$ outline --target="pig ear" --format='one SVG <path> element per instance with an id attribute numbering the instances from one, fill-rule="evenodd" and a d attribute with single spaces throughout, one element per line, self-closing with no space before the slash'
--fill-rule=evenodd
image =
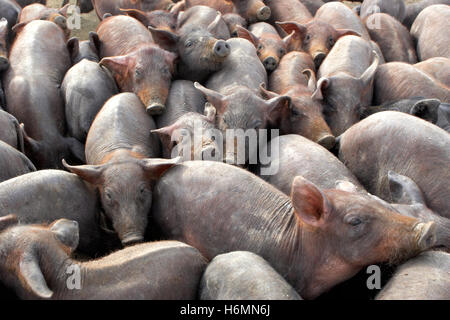
<path id="1" fill-rule="evenodd" d="M 261 83 L 259 87 L 261 95 L 266 99 L 270 99 L 274 98 L 279 97 L 279 94 L 276 93 L 268 90 L 265 87 L 265 83 Z"/>
<path id="2" fill-rule="evenodd" d="M 349 29 L 336 29 L 337 35 L 336 40 L 344 36 L 348 35 L 352 35 L 361 37 L 363 36 L 359 33 L 353 30 Z"/>
<path id="3" fill-rule="evenodd" d="M 140 160 L 143 167 L 146 172 L 149 176 L 150 179 L 159 179 L 165 171 L 174 166 L 182 162 L 182 157 L 175 157 L 177 158 L 169 159 L 159 159 L 149 158 Z"/>
<path id="4" fill-rule="evenodd" d="M 216 109 L 211 103 L 207 102 L 205 105 L 204 112 L 204 114 L 207 119 L 207 121 L 213 124 L 215 124 L 216 115 L 217 111 Z"/>
<path id="5" fill-rule="evenodd" d="M 344 180 L 339 180 L 335 182 L 335 189 L 351 193 L 359 193 L 358 188 L 352 183 L 348 181 Z"/>
<path id="6" fill-rule="evenodd" d="M 225 112 L 226 108 L 224 101 L 225 101 L 225 97 L 219 93 L 215 91 L 209 89 L 203 86 L 199 83 L 195 81 L 194 86 L 195 88 L 203 93 L 208 101 L 209 102 L 214 106 L 219 114 L 223 114 Z"/>
<path id="7" fill-rule="evenodd" d="M 152 135 L 153 134 L 157 134 L 160 138 L 164 139 L 163 138 L 167 137 L 171 138 L 172 135 L 175 129 L 176 130 L 177 128 L 176 123 L 173 124 L 165 127 L 164 127 L 157 129 L 151 130 Z"/>
<path id="8" fill-rule="evenodd" d="M 99 63 L 102 66 L 104 66 L 113 73 L 120 75 L 124 75 L 127 72 L 130 58 L 127 56 L 115 56 L 111 57 L 107 57 L 102 59 Z"/>
<path id="9" fill-rule="evenodd" d="M 215 19 L 208 25 L 207 30 L 208 32 L 212 34 L 216 34 L 218 31 L 219 26 L 220 28 L 220 21 L 222 20 L 222 16 L 220 12 L 218 11 L 217 10 L 217 14 Z"/>
<path id="10" fill-rule="evenodd" d="M 103 179 L 102 174 L 105 167 L 104 165 L 90 165 L 72 166 L 68 165 L 64 158 L 62 161 L 63 166 L 72 173 L 76 174 L 77 175 L 82 179 L 88 182 L 93 185 L 100 185 L 103 181 Z"/>
<path id="11" fill-rule="evenodd" d="M 67 4 L 63 5 L 64 6 L 57 11 L 65 17 L 67 17 L 67 12 L 70 5 L 68 2 Z"/>
<path id="12" fill-rule="evenodd" d="M 0 232 L 1 232 L 6 229 L 17 224 L 18 224 L 18 219 L 16 215 L 11 214 L 1 217 L 0 218 Z"/>
<path id="13" fill-rule="evenodd" d="M 418 203 L 426 205 L 424 197 L 422 192 L 420 188 L 413 180 L 408 177 L 398 174 L 392 171 L 389 171 L 387 177 L 389 184 L 389 188 L 391 196 L 392 202 L 398 204 L 411 204 Z"/>
<path id="14" fill-rule="evenodd" d="M 360 79 L 365 87 L 370 85 L 370 84 L 373 80 L 377 69 L 379 64 L 379 59 L 380 59 L 376 51 L 372 51 L 374 58 L 374 59 L 371 65 L 362 75 L 360 78 Z"/>
<path id="15" fill-rule="evenodd" d="M 331 81 L 329 78 L 321 77 L 317 83 L 317 87 L 315 91 L 312 95 L 312 99 L 317 100 L 324 100 L 324 96 L 323 91 L 329 87 L 331 83 Z"/>
<path id="16" fill-rule="evenodd" d="M 52 297 L 53 293 L 48 287 L 45 279 L 40 268 L 37 257 L 31 254 L 24 254 L 19 264 L 20 280 L 23 282 L 24 286 L 29 288 L 36 295 L 41 298 L 48 299 Z"/>
<path id="17" fill-rule="evenodd" d="M 65 219 L 60 219 L 51 224 L 50 229 L 56 236 L 61 243 L 68 247 L 73 251 L 77 248 L 79 241 L 79 227 L 77 222 Z"/>
<path id="18" fill-rule="evenodd" d="M 291 42 L 294 38 L 295 31 L 292 31 L 289 35 L 283 38 L 282 40 L 286 47 L 288 47 Z"/>
<path id="19" fill-rule="evenodd" d="M 100 50 L 101 42 L 99 37 L 97 33 L 92 31 L 90 32 L 89 33 L 89 45 L 92 51 L 98 55 L 99 57 L 100 55 Z"/>
<path id="20" fill-rule="evenodd" d="M 67 48 L 71 57 L 72 61 L 73 60 L 79 55 L 79 40 L 77 37 L 73 37 L 69 39 L 67 43 Z"/>
<path id="21" fill-rule="evenodd" d="M 322 226 L 329 211 L 330 206 L 328 200 L 319 188 L 312 183 L 301 176 L 296 176 L 292 184 L 291 197 L 292 203 L 297 215 L 305 223 L 317 227 Z"/>
<path id="22" fill-rule="evenodd" d="M 127 15 L 136 19 L 145 25 L 147 25 L 148 21 L 146 14 L 142 11 L 137 9 L 124 9 L 120 8 L 119 10 L 123 13 Z"/>
<path id="23" fill-rule="evenodd" d="M 303 39 L 306 33 L 307 28 L 303 25 L 300 24 L 296 22 L 291 21 L 283 22 L 278 22 L 277 20 L 276 24 L 284 30 L 287 34 L 292 34 L 290 33 L 294 32 L 293 37 L 293 39 Z"/>
<path id="24" fill-rule="evenodd" d="M 21 22 L 23 23 L 19 23 L 13 26 L 11 30 L 17 35 L 18 34 L 19 34 L 28 23 L 29 22 Z"/>
<path id="25" fill-rule="evenodd" d="M 155 28 L 151 26 L 147 26 L 150 31 L 155 42 L 156 43 L 160 45 L 164 48 L 171 48 L 176 45 L 179 39 L 179 36 L 173 32 L 166 30 Z"/>
<path id="26" fill-rule="evenodd" d="M 434 124 L 437 122 L 438 114 L 438 110 L 441 103 L 440 100 L 436 99 L 424 99 L 419 101 L 413 105 L 410 111 L 410 115 L 411 114 L 428 121 Z"/>
<path id="27" fill-rule="evenodd" d="M 259 39 L 251 32 L 241 26 L 237 25 L 236 28 L 237 33 L 239 38 L 241 38 L 245 39 L 249 41 L 257 48 L 259 43 Z"/>
<path id="28" fill-rule="evenodd" d="M 306 69 L 302 71 L 302 75 L 303 74 L 307 77 L 308 83 L 308 89 L 312 92 L 314 92 L 317 88 L 316 81 L 316 77 L 314 71 L 310 69 Z"/>
<path id="29" fill-rule="evenodd" d="M 265 112 L 267 120 L 272 123 L 276 121 L 280 116 L 283 112 L 283 110 L 290 110 L 292 101 L 291 97 L 283 95 L 284 96 L 280 96 L 272 98 L 272 99 L 266 101 L 266 110 Z"/>

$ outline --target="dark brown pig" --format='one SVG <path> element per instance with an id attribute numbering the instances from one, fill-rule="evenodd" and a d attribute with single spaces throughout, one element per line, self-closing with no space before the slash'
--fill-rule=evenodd
<path id="1" fill-rule="evenodd" d="M 407 114 L 391 111 L 386 111 L 375 114 L 363 120 L 345 132 L 340 138 L 339 158 L 350 169 L 369 192 L 389 202 L 389 192 L 387 175 L 389 170 L 410 178 L 419 186 L 430 209 L 446 218 L 450 218 L 449 194 L 450 190 L 448 183 L 450 176 L 448 165 L 450 158 L 450 138 L 448 133 L 424 120 Z M 399 148 L 385 148 L 389 145 L 395 145 Z"/>
<path id="2" fill-rule="evenodd" d="M 269 20 L 270 23 L 273 24 L 277 21 L 294 21 L 298 23 L 306 23 L 314 18 L 313 17 L 305 5 L 298 0 L 265 0 L 266 5 L 270 8 L 271 12 L 271 16 Z"/>
<path id="3" fill-rule="evenodd" d="M 0 73 L 4 71 L 9 67 L 8 52 L 7 39 L 8 41 L 8 22 L 5 18 L 1 18 L 0 21 Z"/>
<path id="4" fill-rule="evenodd" d="M 389 281 L 375 298 L 378 300 L 450 300 L 450 254 L 437 251 L 427 251 L 399 266 Z"/>
<path id="5" fill-rule="evenodd" d="M 51 21 L 58 25 L 64 32 L 67 38 L 70 36 L 71 31 L 68 27 L 66 18 L 68 5 L 60 9 L 50 8 L 46 6 L 39 3 L 34 3 L 23 8 L 19 16 L 18 22 L 18 26 L 14 28 L 14 29 L 20 26 L 20 24 L 25 24 L 33 20 L 46 20 Z"/>
<path id="6" fill-rule="evenodd" d="M 18 122 L 16 118 L 10 114 L 0 109 L 0 128 L 2 128 L 0 131 L 0 140 L 6 143 L 20 151 L 24 153 L 24 140 L 23 133 Z"/>
<path id="7" fill-rule="evenodd" d="M 100 48 L 100 55 L 102 58 L 100 64 L 108 68 L 113 74 L 119 88 L 123 92 L 133 92 L 137 94 L 146 108 L 148 114 L 153 115 L 162 113 L 165 109 L 165 103 L 168 93 L 174 68 L 174 63 L 176 55 L 161 48 L 153 43 L 153 39 L 151 34 L 146 27 L 136 19 L 126 16 L 115 16 L 104 20 L 97 28 L 97 32 L 101 43 Z"/>
<path id="8" fill-rule="evenodd" d="M 89 61 L 99 62 L 100 58 L 99 59 L 100 49 L 100 42 L 98 36 L 95 32 L 90 32 L 88 40 L 79 41 L 79 38 L 74 37 L 69 40 L 67 44 L 72 62 L 72 66 L 84 59 L 91 60 Z"/>
<path id="9" fill-rule="evenodd" d="M 401 23 L 404 19 L 406 14 L 406 6 L 404 0 L 364 0 L 361 5 L 360 11 L 360 15 L 361 19 L 365 19 L 369 16 L 376 13 L 385 13 L 390 15 Z"/>
<path id="10" fill-rule="evenodd" d="M 39 170 L 0 183 L 0 216 L 6 216 L 13 213 L 18 217 L 19 222 L 24 224 L 39 223 L 49 223 L 57 219 L 64 218 L 77 221 L 80 228 L 80 240 L 78 249 L 81 253 L 93 256 L 97 256 L 120 246 L 120 243 L 115 235 L 109 231 L 107 225 L 102 217 L 100 204 L 95 190 L 77 176 L 62 170 Z"/>
<path id="11" fill-rule="evenodd" d="M 450 59 L 442 57 L 434 57 L 436 58 L 431 58 L 424 61 L 418 63 L 414 65 L 416 68 L 426 73 L 444 85 L 450 88 Z"/>
<path id="12" fill-rule="evenodd" d="M 271 8 L 261 0 L 230 0 L 236 8 L 236 12 L 240 15 L 246 19 L 249 24 L 254 23 L 260 21 L 267 21 L 271 16 Z"/>
<path id="13" fill-rule="evenodd" d="M 406 62 L 412 64 L 417 63 L 417 57 L 413 40 L 408 30 L 398 21 L 393 17 L 384 13 L 375 13 L 370 17 L 379 23 L 375 26 L 368 18 L 365 20 L 365 24 L 372 40 L 374 40 L 379 46 L 382 52 L 386 62 L 397 61 Z"/>
<path id="14" fill-rule="evenodd" d="M 9 145 L 2 141 L 0 141 L 0 182 L 37 170 L 31 162 L 25 155 Z"/>
<path id="15" fill-rule="evenodd" d="M 250 25 L 249 30 L 239 27 L 237 28 L 239 37 L 245 38 L 254 44 L 257 50 L 257 53 L 266 70 L 270 72 L 276 69 L 281 59 L 286 53 L 291 41 L 293 34 L 288 35 L 282 39 L 275 28 L 269 24 L 264 22 L 260 22 L 255 24 Z"/>
<path id="16" fill-rule="evenodd" d="M 6 97 L 7 111 L 14 115 L 20 123 L 24 123 L 27 135 L 24 136 L 25 150 L 27 155 L 37 168 L 61 168 L 61 158 L 69 158 L 84 163 L 84 149 L 81 143 L 71 137 L 65 137 L 66 129 L 63 103 L 59 88 L 62 82 L 64 75 L 71 65 L 70 59 L 65 40 L 64 32 L 54 22 L 35 20 L 24 26 L 18 34 L 10 53 L 10 67 L 3 77 L 3 81 Z"/>
<path id="17" fill-rule="evenodd" d="M 216 256 L 209 264 L 202 277 L 199 290 L 200 300 L 301 300 L 301 298 L 287 281 L 273 269 L 268 262 L 259 256 L 253 253 L 244 251 L 236 251 Z"/>
<path id="18" fill-rule="evenodd" d="M 316 88 L 316 78 L 313 70 L 301 66 L 305 63 L 304 57 L 305 53 L 297 52 L 291 52 L 282 58 L 279 68 L 272 73 L 269 80 L 269 87 L 273 92 L 265 92 L 268 97 L 273 98 L 280 94 L 291 97 L 292 103 L 290 110 L 285 110 L 286 114 L 283 115 L 279 126 L 281 134 L 299 134 L 320 144 L 329 149 L 333 147 L 335 143 L 335 139 L 322 114 L 322 104 L 318 101 L 312 98 Z"/>
<path id="19" fill-rule="evenodd" d="M 177 15 L 163 10 L 146 11 L 142 11 L 135 9 L 121 9 L 121 11 L 129 16 L 134 18 L 142 22 L 146 27 L 150 27 L 161 30 L 166 30 L 172 32 L 176 32 L 177 20 Z"/>
<path id="20" fill-rule="evenodd" d="M 400 261 L 434 245 L 434 223 L 424 224 L 415 219 L 402 216 L 380 205 L 378 201 L 367 195 L 349 193 L 341 190 L 322 190 L 300 176 L 294 179 L 290 198 L 254 175 L 242 169 L 218 162 L 202 161 L 189 161 L 172 168 L 160 179 L 155 187 L 155 201 L 152 207 L 152 217 L 167 238 L 183 241 L 195 247 L 209 260 L 220 254 L 240 250 L 253 252 L 268 261 L 275 270 L 288 281 L 303 298 L 312 299 L 339 283 L 351 277 L 365 266 L 384 261 Z M 216 183 L 210 184 L 213 176 Z M 218 198 L 216 194 L 221 194 L 224 198 Z M 333 272 L 328 271 L 333 265 Z"/>
<path id="21" fill-rule="evenodd" d="M 153 159 L 160 155 L 160 148 L 158 139 L 151 135 L 151 130 L 156 129 L 153 119 L 146 114 L 142 104 L 137 96 L 132 93 L 122 93 L 112 97 L 105 104 L 96 117 L 89 131 L 86 143 L 86 160 L 89 165 L 79 166 L 70 166 L 64 162 L 65 167 L 98 189 L 106 216 L 112 223 L 113 227 L 124 245 L 128 245 L 142 241 L 147 222 L 147 215 L 150 209 L 152 201 L 152 184 L 163 174 L 165 170 L 176 164 L 179 159 L 168 160 L 164 159 Z"/>
<path id="22" fill-rule="evenodd" d="M 243 18 L 238 14 L 233 13 L 229 13 L 222 16 L 223 19 L 227 25 L 228 26 L 231 37 L 238 37 L 238 33 L 237 28 L 239 26 L 245 28 L 247 27 L 247 23 L 245 19 Z"/>
<path id="23" fill-rule="evenodd" d="M 450 0 L 423 0 L 416 2 L 412 3 L 408 3 L 406 7 L 406 16 L 404 20 L 403 19 L 403 24 L 409 29 L 410 29 L 415 20 L 421 11 L 425 9 L 426 7 L 437 4 L 445 4 L 450 5 Z"/>
<path id="24" fill-rule="evenodd" d="M 0 18 L 5 17 L 8 22 L 8 29 L 9 33 L 8 40 L 8 44 L 11 44 L 13 40 L 14 36 L 12 32 L 11 31 L 12 28 L 17 22 L 19 14 L 20 14 L 21 8 L 14 0 L 0 0 Z"/>
<path id="25" fill-rule="evenodd" d="M 98 112 L 109 98 L 118 93 L 118 90 L 114 80 L 108 70 L 97 63 L 86 59 L 85 59 L 72 67 L 66 74 L 61 87 L 61 91 L 65 105 L 65 113 L 68 131 L 69 135 L 84 143 L 91 125 Z"/>
<path id="26" fill-rule="evenodd" d="M 450 35 L 448 32 L 442 32 L 442 30 L 450 30 L 450 6 L 446 5 L 432 5 L 423 10 L 417 17 L 411 28 L 411 33 L 417 44 L 417 53 L 419 60 L 423 61 L 433 57 L 445 57 L 450 59 L 450 47 L 449 49 Z"/>
<path id="27" fill-rule="evenodd" d="M 106 14 L 114 15 L 118 15 L 123 14 L 119 9 L 137 9 L 142 11 L 165 10 L 170 10 L 174 4 L 171 0 L 92 0 L 93 5 L 96 13 L 99 19 L 102 20 Z"/>
<path id="28" fill-rule="evenodd" d="M 84 262 L 71 259 L 70 254 L 77 246 L 80 237 L 77 222 L 65 219 L 55 221 L 49 225 L 17 225 L 14 216 L 0 217 L 0 249 L 8 258 L 0 261 L 0 279 L 22 299 L 53 299 L 57 300 L 112 299 L 142 300 L 147 299 L 196 299 L 197 287 L 206 266 L 206 259 L 195 249 L 183 243 L 172 241 L 155 242 L 138 245 L 121 250 L 100 259 Z"/>
<path id="29" fill-rule="evenodd" d="M 369 42 L 360 37 L 352 36 L 346 36 L 338 40 L 338 41 L 325 59 L 317 73 L 319 79 L 317 85 L 317 89 L 312 98 L 323 101 L 325 117 L 334 135 L 338 136 L 355 123 L 359 121 L 360 112 L 361 108 L 371 105 L 373 93 L 373 81 L 379 62 L 379 58 Z"/>
<path id="30" fill-rule="evenodd" d="M 420 96 L 433 99 L 438 99 L 444 103 L 450 103 L 450 89 L 446 86 L 432 77 L 432 76 L 415 67 L 415 65 L 399 62 L 393 62 L 380 65 L 376 73 L 374 81 L 374 93 L 373 104 L 378 105 L 392 101 Z"/>

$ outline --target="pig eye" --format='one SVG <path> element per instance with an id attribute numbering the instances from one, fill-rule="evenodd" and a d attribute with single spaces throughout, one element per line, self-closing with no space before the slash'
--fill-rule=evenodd
<path id="1" fill-rule="evenodd" d="M 362 220 L 361 219 L 357 217 L 352 217 L 354 218 L 349 219 L 348 224 L 350 224 L 352 226 L 357 226 L 361 224 L 362 222 Z"/>
<path id="2" fill-rule="evenodd" d="M 145 185 L 141 185 L 143 186 L 140 186 L 139 192 L 142 196 L 143 195 L 146 193 L 147 189 Z"/>
<path id="3" fill-rule="evenodd" d="M 311 35 L 309 34 L 307 34 L 304 41 L 306 43 L 310 41 L 311 39 Z"/>
<path id="4" fill-rule="evenodd" d="M 334 44 L 334 40 L 331 36 L 328 41 L 329 45 L 329 47 L 332 47 Z"/>
<path id="5" fill-rule="evenodd" d="M 192 47 L 193 45 L 193 41 L 187 41 L 185 45 L 186 48 Z"/>
<path id="6" fill-rule="evenodd" d="M 257 48 L 258 51 L 259 49 L 259 51 L 263 49 L 263 45 L 261 44 L 259 44 Z"/>
<path id="7" fill-rule="evenodd" d="M 300 117 L 303 116 L 303 113 L 300 111 L 296 109 L 292 109 L 292 116 L 296 117 Z"/>
<path id="8" fill-rule="evenodd" d="M 142 77 L 142 71 L 138 69 L 136 69 L 135 72 L 135 77 L 138 78 Z"/>
<path id="9" fill-rule="evenodd" d="M 282 56 L 287 52 L 283 49 L 280 49 L 279 51 L 279 55 Z"/>
<path id="10" fill-rule="evenodd" d="M 110 190 L 106 189 L 104 192 L 105 198 L 109 203 L 112 201 L 112 194 Z"/>

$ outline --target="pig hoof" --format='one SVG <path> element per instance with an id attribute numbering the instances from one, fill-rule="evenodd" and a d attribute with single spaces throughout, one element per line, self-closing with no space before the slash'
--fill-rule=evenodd
<path id="1" fill-rule="evenodd" d="M 325 148 L 329 150 L 335 146 L 336 140 L 334 136 L 330 135 L 327 135 L 319 139 L 317 143 Z"/>
<path id="2" fill-rule="evenodd" d="M 164 112 L 165 108 L 165 106 L 161 104 L 156 103 L 151 105 L 146 108 L 146 111 L 148 115 L 160 115 Z"/>

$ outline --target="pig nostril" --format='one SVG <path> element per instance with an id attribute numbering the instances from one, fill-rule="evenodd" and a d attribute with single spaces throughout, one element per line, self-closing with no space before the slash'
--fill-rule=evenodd
<path id="1" fill-rule="evenodd" d="M 228 44 L 224 41 L 222 40 L 218 40 L 220 41 L 217 41 L 214 47 L 214 52 L 220 57 L 224 57 L 228 56 L 230 52 L 230 48 Z"/>

